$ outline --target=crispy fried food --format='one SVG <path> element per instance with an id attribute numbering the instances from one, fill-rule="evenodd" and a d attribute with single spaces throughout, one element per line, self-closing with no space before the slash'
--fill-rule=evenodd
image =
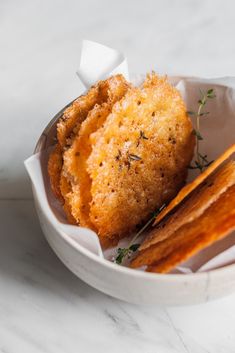
<path id="1" fill-rule="evenodd" d="M 167 201 L 171 200 L 182 186 L 185 180 L 188 166 L 192 158 L 194 147 L 194 138 L 192 132 L 192 124 L 186 113 L 186 109 L 179 92 L 167 82 L 166 78 L 161 78 L 153 74 L 148 76 L 142 88 L 131 88 L 124 97 L 113 106 L 112 112 L 107 118 L 103 126 L 91 135 L 92 151 L 87 161 L 87 168 L 92 182 L 91 187 L 90 220 L 98 231 L 99 236 L 108 237 L 117 241 L 121 237 L 126 236 L 135 229 L 137 225 L 145 221 L 153 211 Z"/>
<path id="2" fill-rule="evenodd" d="M 130 86 L 122 76 L 116 76 L 111 80 L 108 91 L 107 102 L 100 105 L 96 104 L 93 109 L 89 112 L 87 117 L 81 125 L 79 132 L 70 148 L 64 152 L 64 167 L 63 169 L 68 178 L 71 182 L 72 189 L 67 195 L 68 203 L 71 210 L 71 213 L 76 220 L 80 225 L 95 229 L 89 217 L 89 213 L 91 198 L 90 190 L 91 182 L 87 169 L 87 160 L 92 150 L 90 135 L 101 127 L 104 123 L 107 117 L 111 113 L 112 108 L 116 101 L 121 99 L 126 93 Z"/>
<path id="3" fill-rule="evenodd" d="M 172 199 L 185 181 L 187 173 L 187 168 L 193 155 L 195 140 L 192 131 L 192 125 L 179 92 L 167 82 L 167 78 L 160 78 L 156 74 L 148 75 L 141 88 L 135 88 L 129 85 L 121 75 L 117 75 L 99 83 L 90 89 L 86 95 L 78 98 L 65 112 L 57 127 L 57 134 L 58 144 L 53 155 L 49 159 L 48 169 L 53 189 L 64 205 L 64 209 L 70 222 L 91 228 L 97 232 L 104 247 L 115 245 L 121 237 L 126 236 L 148 218 L 150 214 L 164 203 Z"/>
<path id="4" fill-rule="evenodd" d="M 56 144 L 51 153 L 49 157 L 48 164 L 48 172 L 50 179 L 51 187 L 53 192 L 58 199 L 63 203 L 63 199 L 60 188 L 60 179 L 63 161 L 62 158 L 61 148 L 59 144 Z"/>
<path id="5" fill-rule="evenodd" d="M 186 260 L 211 244 L 223 238 L 234 230 L 235 230 L 235 186 L 233 186 L 221 195 L 219 199 L 215 202 L 196 220 L 184 226 L 177 231 L 174 236 L 174 239 L 167 239 L 166 241 L 154 246 L 157 250 L 158 255 L 153 259 L 155 259 L 154 263 L 147 267 L 147 271 L 152 272 L 166 273 L 182 262 Z"/>
<path id="6" fill-rule="evenodd" d="M 196 252 L 227 233 L 220 232 L 221 227 L 221 223 L 226 222 L 227 218 L 224 216 L 228 215 L 228 221 L 235 213 L 235 162 L 230 161 L 218 170 L 212 175 L 206 179 L 206 182 L 200 185 L 189 197 L 185 202 L 181 204 L 174 214 L 170 216 L 166 222 L 164 227 L 154 230 L 155 242 L 152 234 L 150 241 L 147 241 L 148 246 L 141 250 L 139 252 L 132 262 L 131 267 L 136 268 L 145 265 L 151 266 L 168 257 L 169 254 L 175 252 L 174 259 L 182 258 L 182 261 L 190 256 L 191 252 L 183 254 L 183 250 L 179 250 L 178 256 L 178 249 L 191 249 Z M 196 240 L 199 244 L 199 246 L 196 245 Z M 209 239 L 209 244 L 205 239 Z M 229 230 L 230 232 L 230 228 L 223 228 Z M 221 221 L 217 219 L 221 217 Z M 191 248 L 189 244 L 193 244 Z M 229 201 L 229 196 L 232 199 Z M 174 262 L 172 260 L 172 267 Z"/>
<path id="7" fill-rule="evenodd" d="M 48 171 L 50 179 L 52 189 L 56 197 L 64 204 L 64 198 L 61 193 L 60 186 L 61 173 L 63 164 L 63 160 L 62 156 L 64 148 L 71 143 L 72 137 L 78 130 L 80 125 L 94 105 L 105 100 L 107 96 L 107 87 L 105 81 L 101 81 L 91 88 L 86 95 L 83 95 L 77 98 L 64 112 L 57 125 L 57 138 L 58 142 L 54 148 L 53 152 L 50 154 L 48 164 Z"/>
<path id="8" fill-rule="evenodd" d="M 48 171 L 51 183 L 52 189 L 55 195 L 63 204 L 64 209 L 69 221 L 74 224 L 79 223 L 78 219 L 75 219 L 72 214 L 71 205 L 69 199 L 69 194 L 72 191 L 71 178 L 66 171 L 63 165 L 63 156 L 64 152 L 72 143 L 79 131 L 82 123 L 93 108 L 98 110 L 99 104 L 105 104 L 106 101 L 113 102 L 120 98 L 123 92 L 125 86 L 125 90 L 129 86 L 122 75 L 117 75 L 111 77 L 104 81 L 100 81 L 88 91 L 86 95 L 81 96 L 74 101 L 71 106 L 66 109 L 62 117 L 57 124 L 57 138 L 58 142 L 49 158 L 48 165 Z"/>
<path id="9" fill-rule="evenodd" d="M 194 180 L 190 183 L 183 187 L 177 195 L 161 212 L 156 218 L 154 224 L 153 223 L 154 227 L 156 225 L 168 214 L 184 199 L 199 185 L 217 168 L 226 160 L 233 154 L 235 153 L 235 144 L 231 146 L 219 157 L 201 174 Z"/>
<path id="10" fill-rule="evenodd" d="M 63 116 L 59 121 L 57 127 L 57 138 L 61 148 L 71 145 L 74 137 L 78 132 L 82 122 L 85 120 L 90 110 L 97 104 L 101 104 L 107 101 L 110 94 L 114 96 L 118 95 L 117 84 L 119 81 L 123 81 L 124 79 L 122 75 L 115 75 L 117 76 L 112 76 L 106 80 L 100 81 L 95 85 L 91 87 L 89 91 L 86 94 L 79 97 L 65 110 Z"/>
<path id="11" fill-rule="evenodd" d="M 218 199 L 220 195 L 224 192 L 231 186 L 235 184 L 235 162 L 229 160 L 226 164 L 219 168 L 213 173 L 202 183 L 197 187 L 185 201 L 181 203 L 174 213 L 164 221 L 157 227 L 154 227 L 139 249 L 141 251 L 168 238 L 170 238 L 175 231 L 187 223 L 189 223 L 200 216 L 208 207 Z"/>
<path id="12" fill-rule="evenodd" d="M 60 189 L 63 199 L 63 208 L 65 212 L 67 218 L 70 223 L 75 225 L 78 224 L 78 223 L 74 217 L 73 216 L 71 210 L 71 205 L 70 205 L 68 196 L 71 191 L 71 184 L 65 176 L 64 175 L 62 170 L 60 177 Z"/>
<path id="13" fill-rule="evenodd" d="M 56 197 L 62 204 L 66 215 L 69 222 L 73 224 L 77 224 L 76 220 L 74 218 L 71 213 L 71 208 L 69 204 L 67 199 L 67 195 L 71 190 L 71 186 L 70 184 L 64 176 L 62 172 L 63 160 L 62 155 L 61 148 L 59 144 L 56 144 L 54 148 L 49 157 L 48 164 L 48 172 L 50 180 L 51 187 L 53 192 Z"/>

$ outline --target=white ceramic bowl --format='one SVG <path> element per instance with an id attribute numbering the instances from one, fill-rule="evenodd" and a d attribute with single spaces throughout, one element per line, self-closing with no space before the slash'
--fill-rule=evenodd
<path id="1" fill-rule="evenodd" d="M 235 290 L 235 265 L 231 265 L 211 271 L 192 274 L 153 274 L 131 269 L 117 265 L 99 257 L 84 248 L 57 228 L 50 218 L 45 210 L 41 207 L 35 190 L 33 189 L 36 206 L 42 229 L 48 242 L 54 251 L 61 260 L 74 274 L 93 287 L 109 295 L 131 303 L 142 304 L 177 305 L 183 305 L 203 302 L 223 296 L 228 294 Z M 41 136 L 35 150 L 37 152 L 43 150 L 51 145 L 55 132 L 55 124 L 63 112 L 66 107 L 54 117 Z"/>

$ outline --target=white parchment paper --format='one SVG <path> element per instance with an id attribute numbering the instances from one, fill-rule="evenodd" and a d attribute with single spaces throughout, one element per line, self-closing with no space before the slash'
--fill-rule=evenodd
<path id="1" fill-rule="evenodd" d="M 216 79 L 205 79 L 190 77 L 169 77 L 170 82 L 179 89 L 186 103 L 188 110 L 193 111 L 197 110 L 199 95 L 199 89 L 205 91 L 212 87 L 215 91 L 217 98 L 209 101 L 206 108 L 211 113 L 201 120 L 201 129 L 204 139 L 201 143 L 201 149 L 203 153 L 208 155 L 208 160 L 213 160 L 219 156 L 227 147 L 234 143 L 235 137 L 235 78 L 231 77 L 227 77 Z M 99 241 L 98 236 L 91 230 L 68 224 L 61 206 L 51 192 L 47 171 L 47 163 L 50 147 L 46 146 L 46 149 L 33 155 L 24 162 L 31 180 L 34 191 L 42 208 L 46 210 L 51 222 L 61 231 L 98 256 L 107 258 L 111 260 L 116 252 L 116 248 L 108 250 L 103 253 Z M 94 42 L 88 41 L 83 41 L 80 66 L 77 72 L 79 78 L 87 89 L 98 80 L 104 79 L 113 74 L 122 73 L 128 81 L 129 78 L 127 61 L 123 54 L 115 50 Z M 207 248 L 173 271 L 179 273 L 185 273 L 201 271 L 206 271 L 233 263 L 235 263 L 235 232 L 231 235 Z M 139 84 L 143 81 L 144 75 L 135 75 L 131 79 L 134 84 Z M 42 135 L 40 143 L 43 143 L 45 138 L 55 133 L 55 123 L 51 130 Z M 192 180 L 196 175 L 197 172 L 189 172 L 188 180 Z M 127 244 L 129 240 L 123 240 L 120 246 Z"/>

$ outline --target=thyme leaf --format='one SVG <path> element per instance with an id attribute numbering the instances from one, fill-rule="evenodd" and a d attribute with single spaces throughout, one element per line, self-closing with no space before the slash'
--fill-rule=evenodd
<path id="1" fill-rule="evenodd" d="M 130 258 L 133 253 L 139 249 L 140 243 L 136 243 L 136 241 L 141 234 L 147 229 L 154 220 L 156 217 L 163 209 L 166 205 L 164 203 L 158 210 L 153 213 L 151 217 L 147 222 L 135 235 L 131 240 L 129 244 L 126 248 L 118 248 L 117 251 L 116 257 L 114 258 L 114 262 L 117 264 L 121 265 L 124 259 L 126 258 Z"/>
<path id="2" fill-rule="evenodd" d="M 140 134 L 137 140 L 137 142 L 136 146 L 138 147 L 140 143 L 141 139 L 148 140 L 148 137 L 146 137 L 144 131 L 140 130 Z"/>
<path id="3" fill-rule="evenodd" d="M 140 161 L 141 159 L 142 158 L 134 154 L 128 154 L 128 159 L 131 160 L 136 161 Z"/>
<path id="4" fill-rule="evenodd" d="M 117 252 L 117 256 L 115 260 L 115 264 L 116 263 L 120 265 L 121 265 L 125 257 L 126 259 L 126 257 L 130 258 L 133 252 L 137 251 L 138 247 L 139 249 L 140 244 L 136 243 L 134 245 L 133 243 L 130 247 L 126 248 L 118 248 Z"/>
<path id="5" fill-rule="evenodd" d="M 198 140 L 203 140 L 203 138 L 200 133 L 200 132 L 194 129 L 193 132 L 193 133 L 196 137 Z"/>
<path id="6" fill-rule="evenodd" d="M 142 130 L 140 130 L 140 138 L 147 140 L 148 140 L 148 136 L 147 138 Z"/>

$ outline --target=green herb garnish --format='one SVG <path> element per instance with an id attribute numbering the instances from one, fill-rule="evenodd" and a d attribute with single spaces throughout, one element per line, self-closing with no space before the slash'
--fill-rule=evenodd
<path id="1" fill-rule="evenodd" d="M 140 244 L 136 243 L 137 244 L 133 244 L 127 248 L 118 248 L 117 253 L 117 255 L 115 259 L 115 263 L 120 265 L 124 259 L 124 258 L 128 257 L 129 258 L 132 254 L 134 252 L 139 248 Z"/>
<path id="2" fill-rule="evenodd" d="M 203 110 L 208 100 L 208 99 L 212 99 L 216 97 L 216 96 L 213 89 L 209 89 L 205 94 L 201 89 L 200 91 L 201 97 L 198 101 L 199 106 L 197 112 L 188 111 L 188 114 L 194 117 L 196 117 L 196 129 L 193 130 L 193 132 L 196 137 L 196 157 L 192 165 L 189 166 L 189 169 L 199 169 L 200 171 L 201 172 L 212 163 L 212 161 L 208 161 L 207 156 L 208 155 L 202 155 L 200 152 L 200 141 L 204 140 L 202 134 L 201 136 L 200 127 L 200 119 L 201 117 L 209 114 L 210 113 L 206 111 L 204 112 Z"/>
<path id="3" fill-rule="evenodd" d="M 162 206 L 155 212 L 153 214 L 149 220 L 147 222 L 136 234 L 132 239 L 129 244 L 128 247 L 124 248 L 118 248 L 116 257 L 114 258 L 114 262 L 117 264 L 121 265 L 123 261 L 126 257 L 129 258 L 130 258 L 133 253 L 139 249 L 140 244 L 135 242 L 138 238 L 150 225 L 154 220 L 158 214 L 162 211 L 165 206 L 165 204 Z"/>

